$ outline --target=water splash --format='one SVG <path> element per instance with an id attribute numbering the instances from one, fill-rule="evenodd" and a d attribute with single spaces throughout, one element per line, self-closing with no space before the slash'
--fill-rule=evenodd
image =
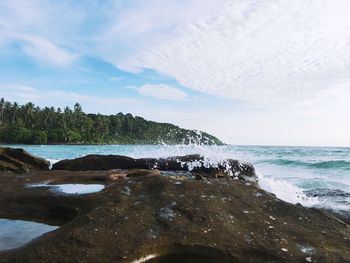
<path id="1" fill-rule="evenodd" d="M 267 191 L 275 194 L 278 198 L 287 202 L 295 204 L 299 203 L 305 206 L 311 207 L 312 206 L 318 206 L 323 203 L 316 197 L 310 197 L 306 195 L 302 189 L 285 181 L 280 181 L 265 177 L 262 174 L 258 175 L 259 179 L 259 183 L 260 187 Z"/>

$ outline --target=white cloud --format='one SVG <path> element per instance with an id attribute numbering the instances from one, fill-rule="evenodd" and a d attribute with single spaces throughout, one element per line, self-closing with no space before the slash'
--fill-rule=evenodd
<path id="1" fill-rule="evenodd" d="M 75 60 L 77 56 L 66 50 L 54 44 L 45 38 L 27 35 L 20 35 L 22 36 L 17 36 L 17 40 L 24 42 L 23 50 L 29 55 L 41 61 L 48 63 L 53 63 L 57 65 L 64 66 L 69 64 Z"/>
<path id="2" fill-rule="evenodd" d="M 159 85 L 153 84 L 147 84 L 138 88 L 138 93 L 144 96 L 152 97 L 161 100 L 163 100 L 184 101 L 188 99 L 188 94 L 183 91 L 177 88 L 173 87 L 163 84 L 157 84 Z"/>
<path id="3" fill-rule="evenodd" d="M 65 66 L 71 64 L 77 57 L 77 55 L 55 44 L 46 38 L 28 34 L 20 33 L 15 33 L 3 32 L 2 33 L 0 29 L 0 48 L 10 44 L 16 43 L 21 49 L 25 53 L 29 56 L 41 62 L 52 64 L 60 66 Z"/>
<path id="4" fill-rule="evenodd" d="M 63 47 L 68 37 L 58 32 L 57 21 L 61 20 L 70 22 L 68 9 L 62 4 L 53 5 L 47 1 L 37 0 L 33 1 L 15 0 L 5 0 L 0 2 L 0 47 L 5 49 L 7 45 L 16 44 L 21 48 L 21 50 L 31 57 L 45 63 L 52 64 L 60 66 L 64 66 L 68 65 L 76 59 L 78 56 L 68 49 Z M 58 17 L 56 14 L 62 14 Z M 65 27 L 70 28 L 72 25 Z"/>
<path id="5" fill-rule="evenodd" d="M 23 102 L 22 101 L 28 102 L 28 100 L 33 100 L 38 99 L 42 96 L 38 93 L 38 91 L 32 87 L 24 85 L 4 84 L 0 84 L 0 90 L 1 94 L 0 97 L 2 97 L 9 101 Z"/>
<path id="6" fill-rule="evenodd" d="M 141 68 L 150 68 L 174 77 L 183 85 L 192 89 L 214 95 L 253 102 L 274 103 L 285 103 L 303 100 L 318 95 L 319 91 L 329 88 L 335 82 L 350 74 L 350 21 L 349 16 L 350 2 L 345 0 L 279 1 L 230 1 L 216 2 L 220 9 L 214 9 L 210 16 L 206 15 L 202 18 L 197 16 L 182 23 L 174 24 L 173 30 L 156 35 L 157 41 L 153 40 L 152 45 L 148 45 L 147 41 L 137 46 L 137 51 L 121 61 L 110 59 L 125 70 L 135 71 Z M 153 16 L 158 18 L 156 23 L 162 25 L 163 10 L 153 6 Z M 184 6 L 175 10 L 173 16 L 177 17 L 178 12 L 193 13 L 192 9 L 187 10 Z"/>
<path id="7" fill-rule="evenodd" d="M 209 17 L 214 13 L 221 9 L 223 5 L 232 0 L 220 0 L 220 3 L 213 0 L 154 0 L 150 1 L 138 0 L 129 0 L 122 4 L 123 1 L 112 1 L 108 10 L 105 14 L 105 22 L 97 34 L 94 39 L 96 43 L 94 51 L 106 60 L 118 65 L 122 60 L 127 58 L 139 49 L 143 49 L 146 47 L 150 47 L 157 43 L 165 34 L 171 34 L 179 26 L 195 20 Z M 131 72 L 139 72 L 135 67 Z"/>

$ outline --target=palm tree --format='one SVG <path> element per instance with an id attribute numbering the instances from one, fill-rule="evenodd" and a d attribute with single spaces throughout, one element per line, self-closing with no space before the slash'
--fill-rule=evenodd
<path id="1" fill-rule="evenodd" d="M 4 124 L 8 123 L 9 125 L 11 118 L 12 104 L 10 102 L 6 101 L 5 100 L 4 109 L 4 114 L 3 116 L 4 120 Z"/>
<path id="2" fill-rule="evenodd" d="M 79 114 L 82 113 L 82 108 L 80 104 L 79 103 L 75 103 L 74 108 L 74 112 L 75 114 Z"/>
<path id="3" fill-rule="evenodd" d="M 67 105 L 64 109 L 63 122 L 64 129 L 66 134 L 66 141 L 68 141 L 68 139 L 67 135 L 68 131 L 71 127 L 71 123 L 72 111 Z"/>
<path id="4" fill-rule="evenodd" d="M 50 118 L 50 108 L 48 107 L 44 107 L 44 109 L 42 109 L 42 118 L 43 124 L 42 124 L 45 130 L 48 130 L 50 125 L 49 126 Z"/>
<path id="5" fill-rule="evenodd" d="M 72 111 L 67 105 L 64 109 L 64 113 L 67 115 L 69 115 L 73 112 Z"/>
<path id="6" fill-rule="evenodd" d="M 31 102 L 28 102 L 25 106 L 25 120 L 24 122 L 26 127 L 27 125 L 27 121 L 31 122 L 32 118 L 33 118 L 34 108 L 35 105 Z"/>
<path id="7" fill-rule="evenodd" d="M 18 107 L 18 103 L 16 102 L 14 102 L 12 109 L 13 110 L 12 121 L 12 125 L 16 124 L 15 123 L 16 114 Z"/>
<path id="8" fill-rule="evenodd" d="M 5 102 L 4 98 L 1 98 L 0 103 L 0 126 L 4 125 L 3 124 L 4 118 L 4 110 Z"/>

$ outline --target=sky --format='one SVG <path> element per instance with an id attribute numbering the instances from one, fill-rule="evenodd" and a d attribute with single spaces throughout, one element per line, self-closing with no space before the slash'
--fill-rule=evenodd
<path id="1" fill-rule="evenodd" d="M 185 128 L 203 130 L 216 136 L 226 143 L 254 145 L 350 146 L 350 0 L 213 0 L 60 0 L 0 0 L 0 97 L 21 103 L 31 101 L 40 106 L 72 106 L 78 101 L 86 112 L 107 114 L 130 113 L 155 121 L 173 123 Z"/>

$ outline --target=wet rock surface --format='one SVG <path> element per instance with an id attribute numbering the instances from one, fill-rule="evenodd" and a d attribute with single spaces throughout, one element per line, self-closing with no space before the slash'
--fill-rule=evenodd
<path id="1" fill-rule="evenodd" d="M 203 177 L 207 178 L 228 177 L 244 179 L 245 178 L 249 178 L 256 179 L 255 171 L 253 165 L 247 163 L 243 163 L 236 160 L 229 159 L 217 164 L 218 163 L 212 164 L 202 156 L 195 154 L 196 155 L 178 156 L 158 159 L 154 158 L 146 158 L 134 159 L 126 156 L 110 155 L 91 155 L 71 160 L 65 160 L 58 162 L 53 165 L 53 170 L 87 171 L 92 170 L 130 169 L 157 169 L 161 171 L 190 171 L 200 178 Z"/>
<path id="2" fill-rule="evenodd" d="M 9 171 L 19 173 L 24 173 L 39 170 L 48 170 L 50 163 L 44 159 L 34 156 L 22 149 L 17 149 L 5 147 L 0 147 L 0 171 Z"/>
<path id="3" fill-rule="evenodd" d="M 0 176 L 0 218 L 31 220 L 62 227 L 43 236 L 20 248 L 0 253 L 0 262 L 350 262 L 350 230 L 349 225 L 325 212 L 293 205 L 282 201 L 253 185 L 240 180 L 224 180 L 219 177 L 208 180 L 196 180 L 184 172 L 183 177 L 179 171 L 173 176 L 161 176 L 159 170 L 135 170 L 116 169 L 109 171 L 44 171 L 23 175 L 4 173 Z M 26 187 L 30 184 L 39 184 L 43 182 L 50 184 L 80 183 L 91 184 L 103 184 L 107 186 L 100 192 L 82 195 L 63 195 L 51 192 L 47 187 Z"/>

